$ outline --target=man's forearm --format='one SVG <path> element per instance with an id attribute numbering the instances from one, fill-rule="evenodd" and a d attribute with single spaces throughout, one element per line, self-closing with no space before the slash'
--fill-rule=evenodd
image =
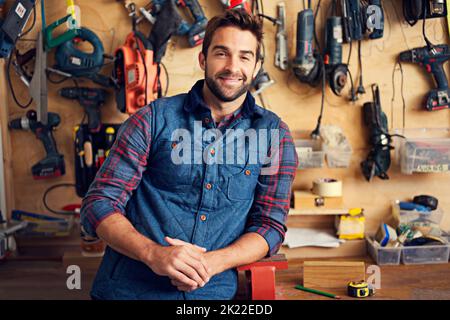
<path id="1" fill-rule="evenodd" d="M 115 250 L 133 259 L 141 261 L 146 260 L 151 248 L 159 245 L 155 243 L 155 242 L 138 232 L 126 217 L 119 213 L 113 214 L 104 219 L 99 225 L 96 230 L 97 235 Z"/>
<path id="2" fill-rule="evenodd" d="M 268 253 L 269 247 L 265 239 L 257 233 L 251 232 L 243 235 L 231 245 L 222 249 L 206 253 L 210 262 L 214 267 L 214 273 L 216 274 L 226 270 L 257 261 L 265 257 Z"/>

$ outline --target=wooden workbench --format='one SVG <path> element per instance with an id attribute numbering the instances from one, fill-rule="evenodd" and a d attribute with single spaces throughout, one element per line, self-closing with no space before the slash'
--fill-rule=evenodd
<path id="1" fill-rule="evenodd" d="M 407 300 L 412 299 L 450 300 L 450 264 L 417 265 L 380 266 L 381 272 L 381 289 L 376 291 L 376 295 L 364 299 L 373 300 Z M 276 298 L 282 300 L 331 300 L 329 298 L 301 291 L 293 288 L 298 284 L 303 285 L 303 261 L 299 259 L 289 261 L 289 269 L 277 271 L 276 278 Z M 339 295 L 344 300 L 354 300 L 346 295 L 346 287 L 341 290 L 335 290 L 331 293 Z M 366 261 L 366 268 L 374 262 L 368 257 L 361 259 L 345 259 L 355 261 Z"/>
<path id="2" fill-rule="evenodd" d="M 76 300 L 89 299 L 89 292 L 96 270 L 90 265 L 82 266 L 81 290 L 67 290 L 66 285 L 67 273 L 61 261 L 11 261 L 0 263 L 0 300 L 9 299 L 65 299 Z M 381 289 L 377 291 L 376 295 L 366 299 L 417 299 L 450 300 L 450 264 L 437 264 L 435 265 L 424 265 L 408 266 L 404 265 L 394 266 L 381 266 Z M 276 276 L 277 281 L 276 290 L 276 298 L 282 300 L 312 300 L 316 299 L 331 300 L 328 298 L 293 289 L 295 285 L 302 284 L 302 260 L 290 260 L 289 269 L 277 271 Z M 346 296 L 344 290 L 332 292 L 342 296 L 342 299 L 353 299 Z M 241 281 L 239 299 L 243 299 L 243 283 Z M 366 266 L 374 263 L 368 258 L 364 258 Z"/>

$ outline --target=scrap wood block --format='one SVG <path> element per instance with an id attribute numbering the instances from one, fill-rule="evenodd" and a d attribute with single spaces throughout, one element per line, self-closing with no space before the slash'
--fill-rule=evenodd
<path id="1" fill-rule="evenodd" d="M 356 281 L 365 280 L 365 263 L 361 261 L 305 261 L 303 271 L 303 285 L 308 288 L 340 289 L 347 288 L 347 284 L 351 281 Z"/>
<path id="2" fill-rule="evenodd" d="M 316 195 L 311 192 L 307 191 L 294 191 L 294 209 L 298 210 L 307 209 L 313 209 L 317 208 L 328 209 L 338 209 L 343 208 L 343 197 L 323 197 Z"/>

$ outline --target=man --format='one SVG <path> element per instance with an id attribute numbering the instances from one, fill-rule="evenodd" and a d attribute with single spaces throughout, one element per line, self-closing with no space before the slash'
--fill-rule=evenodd
<path id="1" fill-rule="evenodd" d="M 297 167 L 297 156 L 288 127 L 273 113 L 258 107 L 248 90 L 260 67 L 261 26 L 256 19 L 240 10 L 232 10 L 211 19 L 208 24 L 199 63 L 205 74 L 205 80 L 198 81 L 189 93 L 157 100 L 133 115 L 122 125 L 115 143 L 84 199 L 81 214 L 83 228 L 88 234 L 102 238 L 108 245 L 90 295 L 95 299 L 233 299 L 237 289 L 237 266 L 247 264 L 276 253 L 284 239 L 286 218 L 289 208 L 291 187 Z M 233 137 L 241 138 L 236 149 Z"/>

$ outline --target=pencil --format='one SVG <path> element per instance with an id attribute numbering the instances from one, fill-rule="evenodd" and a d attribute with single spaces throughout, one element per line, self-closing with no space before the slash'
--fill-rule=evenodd
<path id="1" fill-rule="evenodd" d="M 324 296 L 331 298 L 337 299 L 341 299 L 341 297 L 333 294 L 317 290 L 309 288 L 304 287 L 300 285 L 296 285 L 295 287 L 296 289 L 312 293 Z"/>

